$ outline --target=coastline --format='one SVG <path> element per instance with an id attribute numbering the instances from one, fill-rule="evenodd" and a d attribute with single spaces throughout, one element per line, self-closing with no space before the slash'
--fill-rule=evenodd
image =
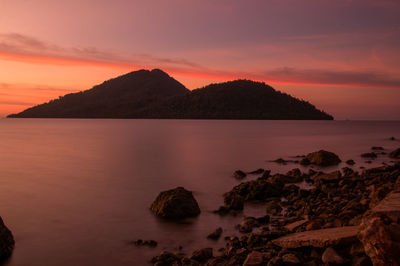
<path id="1" fill-rule="evenodd" d="M 287 173 L 270 175 L 270 171 L 261 169 L 254 171 L 259 177 L 255 180 L 242 182 L 224 195 L 225 205 L 215 211 L 216 215 L 236 215 L 243 211 L 244 202 L 263 204 L 266 212 L 256 217 L 245 217 L 241 223 L 235 226 L 241 236 L 224 236 L 225 247 L 217 250 L 206 247 L 195 251 L 191 254 L 165 251 L 151 260 L 154 265 L 322 265 L 330 264 L 363 265 L 387 265 L 398 262 L 396 250 L 389 247 L 400 243 L 400 239 L 389 240 L 393 234 L 398 234 L 394 230 L 400 228 L 400 163 L 398 159 L 399 149 L 391 153 L 394 157 L 390 164 L 358 171 L 345 167 L 338 171 L 327 173 L 310 169 L 308 173 L 302 173 L 297 167 Z M 221 236 L 222 228 L 217 228 L 215 232 L 210 232 L 213 239 L 217 239 Z M 240 179 L 246 178 L 244 171 L 235 171 L 234 176 Z M 379 151 L 381 147 L 373 147 Z"/>

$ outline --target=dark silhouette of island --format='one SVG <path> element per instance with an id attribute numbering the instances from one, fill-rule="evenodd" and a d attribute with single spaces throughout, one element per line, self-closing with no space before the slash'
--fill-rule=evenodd
<path id="1" fill-rule="evenodd" d="M 171 119 L 255 119 L 310 120 L 333 120 L 332 116 L 315 108 L 312 104 L 275 90 L 264 83 L 247 80 L 238 80 L 209 85 L 202 88 L 191 91 L 179 82 L 161 70 L 155 69 L 153 70 L 141 70 L 132 72 L 104 82 L 88 90 L 76 93 L 69 94 L 54 100 L 27 109 L 17 114 L 10 114 L 9 118 L 148 118 Z"/>

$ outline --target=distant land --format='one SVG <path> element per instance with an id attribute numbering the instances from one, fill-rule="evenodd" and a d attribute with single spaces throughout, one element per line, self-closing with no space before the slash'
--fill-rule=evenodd
<path id="1" fill-rule="evenodd" d="M 10 114 L 8 118 L 143 118 L 166 119 L 240 119 L 281 120 L 333 120 L 332 116 L 318 109 L 308 102 L 293 97 L 289 95 L 275 90 L 265 83 L 246 80 L 238 80 L 209 85 L 192 91 L 188 90 L 185 86 L 160 69 L 135 71 L 106 81 L 88 90 L 63 96 L 45 103 L 27 109 L 17 114 Z"/>

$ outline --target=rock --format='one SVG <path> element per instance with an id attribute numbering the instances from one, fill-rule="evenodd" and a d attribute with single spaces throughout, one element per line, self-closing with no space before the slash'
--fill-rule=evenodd
<path id="1" fill-rule="evenodd" d="M 228 209 L 235 210 L 243 210 L 244 204 L 244 197 L 235 192 L 229 192 L 224 195 L 224 201 L 225 205 Z"/>
<path id="2" fill-rule="evenodd" d="M 267 179 L 270 175 L 271 171 L 269 170 L 265 170 L 261 178 L 263 179 Z"/>
<path id="3" fill-rule="evenodd" d="M 239 179 L 243 179 L 247 176 L 246 173 L 240 170 L 238 170 L 234 172 L 233 177 L 236 177 L 234 178 L 241 180 Z"/>
<path id="4" fill-rule="evenodd" d="M 220 227 L 218 228 L 212 233 L 207 236 L 207 238 L 212 239 L 219 239 L 223 231 L 224 230 Z"/>
<path id="5" fill-rule="evenodd" d="M 154 257 L 151 261 L 154 265 L 173 265 L 175 261 L 176 262 L 181 260 L 181 257 L 177 255 L 170 252 L 164 251 L 158 256 Z"/>
<path id="6" fill-rule="evenodd" d="M 0 218 L 0 260 L 4 260 L 11 256 L 15 243 L 13 236 L 11 232 L 6 226 L 3 221 L 1 217 Z"/>
<path id="7" fill-rule="evenodd" d="M 370 258 L 374 266 L 375 265 L 399 265 L 400 243 L 400 225 L 396 222 L 393 221 L 388 217 L 383 214 L 380 215 L 376 214 L 372 214 L 372 215 L 364 217 L 360 226 L 360 231 L 358 236 L 364 247 L 365 252 Z"/>
<path id="8" fill-rule="evenodd" d="M 202 248 L 204 249 L 197 250 L 192 253 L 191 259 L 200 262 L 205 262 L 213 257 L 213 249 L 211 248 Z"/>
<path id="9" fill-rule="evenodd" d="M 352 265 L 357 266 L 373 266 L 373 265 L 371 261 L 368 257 L 364 255 L 364 256 L 359 257 L 357 256 L 353 257 L 352 261 Z"/>
<path id="10" fill-rule="evenodd" d="M 251 253 L 247 255 L 246 259 L 243 264 L 243 266 L 256 266 L 261 265 L 265 262 L 266 254 L 261 252 L 256 251 L 252 251 Z"/>
<path id="11" fill-rule="evenodd" d="M 276 257 L 273 258 L 269 260 L 267 266 L 282 266 L 284 265 L 281 257 L 276 256 Z"/>
<path id="12" fill-rule="evenodd" d="M 293 172 L 290 171 L 289 173 L 290 175 L 275 174 L 275 175 L 269 177 L 268 180 L 269 182 L 274 183 L 281 183 L 285 184 L 292 183 L 297 183 L 302 181 L 304 179 L 299 175 L 293 175 Z"/>
<path id="13" fill-rule="evenodd" d="M 392 137 L 389 138 L 389 140 L 395 141 L 396 139 L 396 138 L 392 136 Z"/>
<path id="14" fill-rule="evenodd" d="M 256 174 L 263 174 L 265 170 L 261 168 L 258 169 L 254 171 L 249 172 L 249 174 L 255 175 Z"/>
<path id="15" fill-rule="evenodd" d="M 283 158 L 279 158 L 270 162 L 274 162 L 280 164 L 284 164 L 284 165 L 288 163 L 289 161 L 283 159 Z"/>
<path id="16" fill-rule="evenodd" d="M 239 231 L 242 233 L 250 233 L 254 227 L 258 226 L 258 224 L 257 220 L 253 217 L 246 217 L 241 223 L 239 226 Z"/>
<path id="17" fill-rule="evenodd" d="M 272 241 L 274 244 L 283 248 L 295 248 L 311 246 L 321 248 L 340 244 L 351 243 L 357 239 L 358 226 L 343 226 L 345 227 L 324 229 L 309 231 L 296 233 L 281 237 Z"/>
<path id="18" fill-rule="evenodd" d="M 312 221 L 304 228 L 308 231 L 312 230 L 316 230 L 321 229 L 322 225 L 320 221 L 318 220 L 314 220 Z"/>
<path id="19" fill-rule="evenodd" d="M 354 256 L 358 256 L 365 253 L 364 247 L 362 243 L 358 241 L 356 241 L 356 242 L 352 244 L 350 251 L 350 255 L 354 257 Z"/>
<path id="20" fill-rule="evenodd" d="M 335 171 L 327 174 L 323 173 L 319 173 L 311 177 L 311 179 L 315 182 L 329 183 L 333 182 L 334 183 L 338 181 L 341 177 L 341 172 L 339 171 Z"/>
<path id="21" fill-rule="evenodd" d="M 389 157 L 392 158 L 396 159 L 400 159 L 400 148 L 397 149 L 389 153 Z"/>
<path id="22" fill-rule="evenodd" d="M 258 218 L 256 218 L 257 223 L 262 224 L 266 224 L 270 222 L 270 216 L 268 215 L 263 216 Z"/>
<path id="23" fill-rule="evenodd" d="M 295 168 L 286 173 L 287 176 L 297 177 L 301 177 L 302 174 L 300 169 L 299 168 Z"/>
<path id="24" fill-rule="evenodd" d="M 215 210 L 212 212 L 220 215 L 227 215 L 229 213 L 229 209 L 228 208 L 224 206 L 220 206 L 218 210 Z"/>
<path id="25" fill-rule="evenodd" d="M 194 217 L 200 215 L 200 208 L 191 191 L 186 190 L 182 187 L 178 187 L 171 190 L 161 192 L 151 206 L 151 209 L 156 216 L 167 219 L 180 219 L 188 217 Z"/>
<path id="26" fill-rule="evenodd" d="M 369 153 L 365 153 L 361 154 L 361 157 L 364 158 L 370 158 L 374 159 L 377 158 L 377 154 L 373 152 Z"/>
<path id="27" fill-rule="evenodd" d="M 320 166 L 327 166 L 336 165 L 340 163 L 341 161 L 340 159 L 335 153 L 323 150 L 318 151 L 310 153 L 304 159 L 299 162 L 304 165 L 312 164 Z"/>
<path id="28" fill-rule="evenodd" d="M 348 161 L 347 159 L 346 164 L 351 165 L 355 165 L 355 161 L 351 159 L 349 160 Z"/>
<path id="29" fill-rule="evenodd" d="M 321 259 L 324 263 L 329 265 L 332 264 L 342 264 L 344 263 L 344 259 L 331 247 L 328 247 L 324 252 Z"/>
<path id="30" fill-rule="evenodd" d="M 301 263 L 300 259 L 294 254 L 292 253 L 288 253 L 282 256 L 282 260 L 285 265 L 300 265 Z"/>
<path id="31" fill-rule="evenodd" d="M 194 260 L 192 260 L 188 258 L 182 258 L 181 260 L 181 265 L 184 266 L 199 266 L 202 265 L 198 262 Z M 176 263 L 172 266 L 176 266 L 180 265 L 179 263 Z"/>
<path id="32" fill-rule="evenodd" d="M 301 220 L 288 224 L 284 226 L 288 231 L 293 231 L 305 224 L 308 221 L 303 219 L 304 220 Z"/>
<path id="33" fill-rule="evenodd" d="M 157 241 L 153 240 L 149 240 L 143 241 L 142 239 L 138 239 L 138 240 L 130 242 L 131 243 L 137 246 L 147 246 L 145 245 L 152 247 L 156 247 L 158 245 Z"/>
<path id="34" fill-rule="evenodd" d="M 380 146 L 374 146 L 370 148 L 373 150 L 384 150 L 384 148 Z"/>
<path id="35" fill-rule="evenodd" d="M 379 215 L 385 215 L 389 217 L 393 220 L 396 221 L 400 221 L 400 192 L 398 192 L 394 191 L 386 196 L 381 202 L 372 209 L 372 212 Z"/>
<path id="36" fill-rule="evenodd" d="M 275 201 L 268 201 L 266 205 L 266 210 L 267 214 L 274 215 L 276 215 L 275 216 L 280 214 L 282 210 L 282 207 Z"/>

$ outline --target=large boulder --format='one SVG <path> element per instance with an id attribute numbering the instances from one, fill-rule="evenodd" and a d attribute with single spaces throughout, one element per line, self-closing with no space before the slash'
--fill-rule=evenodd
<path id="1" fill-rule="evenodd" d="M 0 259 L 1 261 L 8 258 L 11 254 L 13 250 L 15 242 L 13 236 L 11 232 L 6 226 L 3 221 L 1 217 L 0 218 Z"/>
<path id="2" fill-rule="evenodd" d="M 378 266 L 391 265 L 397 266 L 400 265 L 399 261 L 400 247 L 400 225 L 396 222 L 392 220 L 387 216 L 383 214 L 374 214 L 363 218 L 358 236 L 364 247 L 365 252 L 370 258 L 373 264 Z"/>
<path id="3" fill-rule="evenodd" d="M 305 165 L 312 164 L 320 166 L 327 166 L 336 165 L 340 163 L 341 161 L 340 159 L 335 153 L 323 150 L 318 151 L 314 152 L 308 154 L 305 158 L 300 161 L 301 164 Z"/>
<path id="4" fill-rule="evenodd" d="M 187 190 L 182 187 L 178 187 L 171 190 L 161 192 L 151 206 L 151 209 L 154 214 L 162 218 L 169 219 L 180 219 L 188 217 L 194 217 L 200 214 L 200 210 L 199 206 L 197 202 L 193 196 L 192 192 Z"/>

